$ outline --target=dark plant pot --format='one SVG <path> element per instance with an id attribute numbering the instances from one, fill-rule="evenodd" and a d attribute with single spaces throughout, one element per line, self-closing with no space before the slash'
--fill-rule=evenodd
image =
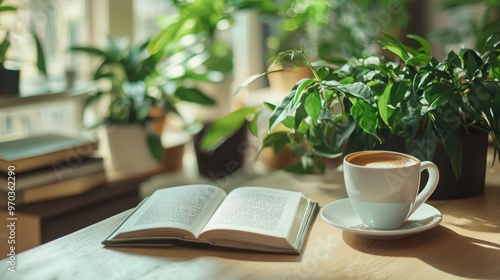
<path id="1" fill-rule="evenodd" d="M 19 87 L 20 75 L 20 71 L 15 69 L 8 69 L 1 67 L 0 68 L 0 96 L 7 96 L 11 97 L 14 96 L 19 96 Z"/>
<path id="2" fill-rule="evenodd" d="M 228 139 L 220 146 L 212 152 L 205 152 L 200 149 L 199 143 L 209 126 L 209 124 L 205 125 L 201 131 L 194 136 L 194 144 L 196 156 L 198 164 L 198 168 L 200 175 L 214 180 L 218 180 L 234 173 L 243 167 L 244 160 L 247 146 L 248 146 L 247 135 L 248 128 L 246 122 L 235 134 Z"/>
<path id="3" fill-rule="evenodd" d="M 477 195 L 483 192 L 485 187 L 485 179 L 488 143 L 488 134 L 472 130 L 470 134 L 464 134 L 460 135 L 463 145 L 463 150 L 462 173 L 458 180 L 454 174 L 448 156 L 442 144 L 438 144 L 436 153 L 432 161 L 438 166 L 440 173 L 440 178 L 438 186 L 430 198 L 433 199 L 455 199 L 469 197 Z M 423 182 L 427 182 L 427 173 L 421 177 Z"/>
<path id="4" fill-rule="evenodd" d="M 464 148 L 463 153 L 462 172 L 461 177 L 457 179 L 453 172 L 449 158 L 442 143 L 438 143 L 435 155 L 432 161 L 438 166 L 440 174 L 439 185 L 429 199 L 455 199 L 469 197 L 477 195 L 484 191 L 487 154 L 488 146 L 488 134 L 478 130 L 470 129 L 468 134 L 464 132 L 460 136 Z M 405 152 L 404 143 L 404 139 L 393 139 L 389 143 L 377 148 L 397 151 L 401 152 Z M 428 173 L 423 171 L 421 181 L 421 189 L 428 180 Z"/>

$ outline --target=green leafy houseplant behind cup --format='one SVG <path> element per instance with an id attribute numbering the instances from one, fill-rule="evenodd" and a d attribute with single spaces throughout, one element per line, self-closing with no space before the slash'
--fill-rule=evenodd
<path id="1" fill-rule="evenodd" d="M 389 36 L 378 43 L 397 56 L 398 61 L 392 61 L 380 56 L 372 56 L 355 59 L 336 69 L 329 67 L 314 67 L 303 50 L 294 50 L 281 53 L 275 61 L 289 60 L 295 56 L 303 56 L 308 62 L 315 77 L 299 81 L 279 105 L 266 104 L 272 111 L 265 137 L 261 143 L 261 147 L 272 147 L 277 153 L 286 146 L 292 148 L 299 162 L 288 167 L 289 171 L 304 173 L 322 173 L 325 169 L 324 158 L 338 158 L 351 151 L 371 149 L 396 137 L 405 139 L 406 150 L 410 153 L 418 151 L 417 156 L 422 160 L 432 160 L 438 142 L 443 144 L 456 178 L 461 176 L 463 145 L 458 136 L 459 132 L 476 128 L 489 134 L 494 144 L 496 157 L 500 148 L 500 87 L 499 83 L 500 73 L 500 37 L 497 33 L 488 40 L 482 53 L 468 49 L 462 49 L 459 53 L 451 52 L 441 62 L 431 55 L 429 42 L 417 36 L 408 35 L 421 44 L 416 50 Z M 253 118 L 255 122 L 260 112 L 256 107 L 235 112 L 234 117 Z M 210 148 L 224 137 L 221 129 L 207 136 L 206 147 Z M 255 125 L 250 125 L 252 132 L 256 132 Z"/>
<path id="2" fill-rule="evenodd" d="M 406 139 L 406 151 L 414 154 L 423 160 L 432 160 L 436 150 L 437 143 L 442 143 L 450 161 L 454 173 L 457 178 L 462 174 L 462 157 L 464 148 L 459 137 L 460 132 L 468 133 L 472 129 L 479 129 L 490 135 L 495 145 L 495 155 L 497 155 L 500 145 L 500 125 L 497 121 L 500 115 L 499 57 L 500 51 L 499 34 L 490 37 L 482 53 L 468 49 L 462 49 L 458 54 L 452 51 L 440 62 L 431 55 L 429 43 L 422 38 L 414 36 L 408 36 L 420 42 L 421 47 L 417 50 L 406 46 L 396 39 L 389 37 L 380 43 L 387 49 L 401 59 L 400 63 L 389 62 L 382 59 L 368 63 L 367 59 L 360 60 L 339 71 L 339 76 L 362 82 L 370 88 L 371 92 L 368 96 L 375 101 L 350 97 L 350 111 L 358 129 L 354 130 L 347 145 L 347 150 L 368 149 L 395 136 Z"/>

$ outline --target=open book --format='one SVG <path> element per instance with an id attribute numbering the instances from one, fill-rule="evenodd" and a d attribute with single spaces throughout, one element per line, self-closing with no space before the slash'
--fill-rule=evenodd
<path id="1" fill-rule="evenodd" d="M 318 208 L 318 204 L 298 192 L 260 187 L 240 187 L 227 194 L 219 187 L 208 185 L 187 185 L 156 190 L 151 196 L 145 199 L 103 243 L 106 246 L 153 246 L 174 244 L 176 240 L 210 244 L 215 246 L 230 247 L 270 252 L 299 254 L 302 248 L 310 227 L 316 216 Z"/>

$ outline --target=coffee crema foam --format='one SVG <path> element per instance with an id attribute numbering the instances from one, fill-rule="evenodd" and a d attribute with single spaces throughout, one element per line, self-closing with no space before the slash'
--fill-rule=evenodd
<path id="1" fill-rule="evenodd" d="M 409 166 L 413 165 L 417 163 L 416 161 L 410 158 L 395 154 L 375 153 L 367 153 L 365 154 L 361 154 L 353 157 L 347 161 L 352 164 L 361 166 L 372 167 L 402 167 Z"/>

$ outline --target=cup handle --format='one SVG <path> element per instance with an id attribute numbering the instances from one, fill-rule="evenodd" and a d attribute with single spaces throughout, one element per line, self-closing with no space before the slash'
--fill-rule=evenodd
<path id="1" fill-rule="evenodd" d="M 421 161 L 420 172 L 427 169 L 429 173 L 429 177 L 427 182 L 423 190 L 419 193 L 411 210 L 408 215 L 408 218 L 412 214 L 429 198 L 436 188 L 438 184 L 439 180 L 439 171 L 437 166 L 433 163 L 429 161 Z"/>

